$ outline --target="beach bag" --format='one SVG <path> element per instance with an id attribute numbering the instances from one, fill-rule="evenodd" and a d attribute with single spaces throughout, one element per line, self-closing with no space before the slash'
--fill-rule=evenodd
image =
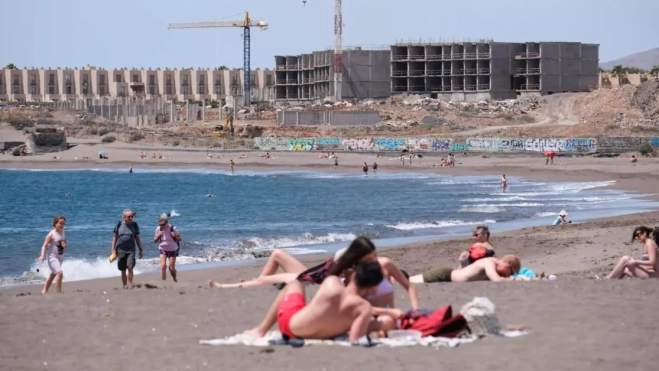
<path id="1" fill-rule="evenodd" d="M 493 250 L 489 250 L 481 246 L 471 246 L 469 252 L 469 256 L 468 260 L 469 264 L 471 264 L 477 260 L 487 257 L 493 257 L 495 254 Z"/>
<path id="2" fill-rule="evenodd" d="M 408 312 L 401 321 L 400 329 L 421 331 L 423 337 L 430 336 L 451 338 L 462 334 L 463 332 L 468 331 L 468 327 L 466 319 L 460 314 L 453 316 L 451 306 L 448 305 L 431 312 L 426 311 Z"/>

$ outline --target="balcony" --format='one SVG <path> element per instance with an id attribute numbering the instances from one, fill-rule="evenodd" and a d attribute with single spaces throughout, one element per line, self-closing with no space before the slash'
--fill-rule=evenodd
<path id="1" fill-rule="evenodd" d="M 142 88 L 145 84 L 143 82 L 137 81 L 131 81 L 129 85 L 132 89 L 134 87 L 138 87 L 142 86 Z"/>

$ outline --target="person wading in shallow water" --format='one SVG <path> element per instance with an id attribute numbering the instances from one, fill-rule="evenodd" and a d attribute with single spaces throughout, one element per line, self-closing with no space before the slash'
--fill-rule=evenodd
<path id="1" fill-rule="evenodd" d="M 133 285 L 133 270 L 136 264 L 135 254 L 136 250 L 136 245 L 139 249 L 139 253 L 138 257 L 141 259 L 143 255 L 143 251 L 138 224 L 133 221 L 135 214 L 129 208 L 123 211 L 123 221 L 118 222 L 115 228 L 112 243 L 112 255 L 117 255 L 118 268 L 121 272 L 121 277 L 124 288 L 127 288 L 129 283 Z"/>

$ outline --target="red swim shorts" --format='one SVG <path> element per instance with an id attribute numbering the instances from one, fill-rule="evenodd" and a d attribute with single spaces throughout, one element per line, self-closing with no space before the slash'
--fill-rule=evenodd
<path id="1" fill-rule="evenodd" d="M 298 312 L 306 306 L 305 296 L 300 293 L 289 293 L 284 298 L 282 302 L 280 303 L 277 314 L 277 319 L 280 332 L 284 335 L 290 338 L 296 338 L 296 336 L 291 332 L 290 325 L 291 318 Z"/>

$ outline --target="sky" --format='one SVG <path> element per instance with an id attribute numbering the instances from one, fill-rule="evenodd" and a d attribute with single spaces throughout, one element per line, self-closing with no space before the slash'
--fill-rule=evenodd
<path id="1" fill-rule="evenodd" d="M 267 30 L 251 29 L 251 68 L 274 68 L 274 56 L 300 54 L 333 47 L 334 0 L 307 0 L 306 5 L 300 0 L 114 0 L 110 1 L 90 0 L 0 0 L 0 67 L 12 62 L 19 67 L 81 67 L 87 65 L 106 68 L 184 68 L 212 68 L 225 65 L 230 68 L 243 66 L 242 28 L 167 30 L 168 23 L 216 20 L 242 20 L 246 9 L 252 18 L 266 20 L 270 25 Z M 482 0 L 460 1 L 430 0 L 343 0 L 343 44 L 359 46 L 386 46 L 402 40 L 457 40 L 486 38 L 504 42 L 545 41 L 575 41 L 600 44 L 600 61 L 605 62 L 637 52 L 659 47 L 659 0 L 564 0 L 542 1 L 516 0 Z"/>

